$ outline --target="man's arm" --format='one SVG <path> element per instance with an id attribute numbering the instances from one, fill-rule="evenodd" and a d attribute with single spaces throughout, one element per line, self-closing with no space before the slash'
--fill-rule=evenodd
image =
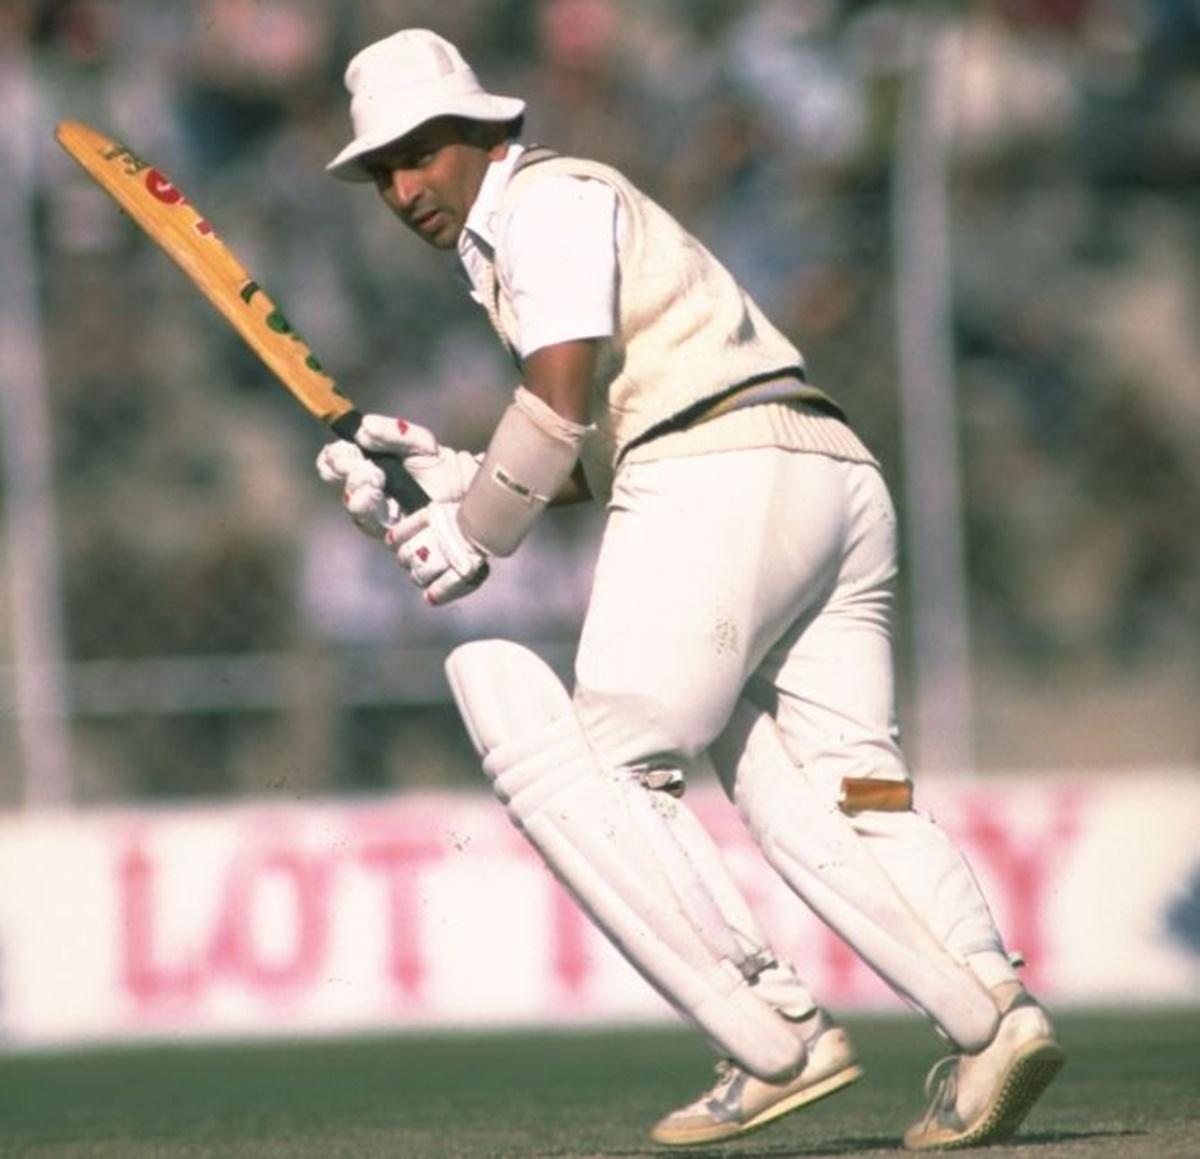
<path id="1" fill-rule="evenodd" d="M 530 354 L 523 363 L 526 388 L 545 402 L 558 414 L 574 422 L 586 424 L 590 392 L 597 355 L 597 340 L 586 339 L 559 343 L 543 347 Z M 558 506 L 589 500 L 591 496 L 580 465 L 576 464 L 571 476 L 554 497 L 551 505 Z"/>
<path id="2" fill-rule="evenodd" d="M 531 353 L 523 362 L 525 386 L 563 417 L 580 424 L 586 423 L 589 399 L 597 355 L 597 339 L 584 339 L 558 343 L 543 347 Z"/>

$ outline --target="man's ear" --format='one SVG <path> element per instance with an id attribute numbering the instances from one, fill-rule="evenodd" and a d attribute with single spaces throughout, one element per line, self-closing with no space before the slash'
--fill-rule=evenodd
<path id="1" fill-rule="evenodd" d="M 472 142 L 487 152 L 491 160 L 501 160 L 506 156 L 509 139 L 506 125 L 492 122 L 475 122 Z"/>

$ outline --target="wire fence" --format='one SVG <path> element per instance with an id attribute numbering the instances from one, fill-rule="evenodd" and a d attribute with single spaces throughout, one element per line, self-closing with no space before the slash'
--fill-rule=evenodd
<path id="1" fill-rule="evenodd" d="M 586 597 L 599 512 L 555 511 L 477 596 L 435 613 L 420 604 L 381 547 L 358 536 L 311 468 L 322 437 L 181 276 L 51 143 L 53 121 L 78 116 L 123 139 L 178 180 L 364 409 L 412 415 L 454 445 L 481 448 L 514 383 L 512 370 L 447 266 L 401 233 L 368 191 L 331 183 L 321 171 L 349 130 L 339 70 L 353 48 L 403 25 L 428 24 L 457 41 L 489 87 L 530 99 L 527 137 L 615 162 L 667 203 L 729 265 L 805 352 L 813 378 L 839 397 L 879 457 L 907 520 L 897 376 L 893 172 L 897 106 L 914 36 L 905 4 L 645 3 L 622 0 L 361 4 L 280 0 L 180 6 L 76 1 L 12 6 L 0 19 L 0 88 L 27 131 L 5 137 L 12 197 L 24 201 L 36 282 L 29 330 L 6 274 L 6 391 L 41 379 L 48 423 L 54 563 L 51 610 L 60 625 L 71 798 L 79 804 L 217 794 L 300 795 L 462 782 L 476 769 L 441 682 L 440 660 L 457 641 L 488 634 L 530 641 L 566 676 Z M 1186 3 L 952 5 L 956 45 L 948 199 L 954 362 L 974 707 L 972 743 L 979 769 L 1196 763 L 1200 746 L 1194 707 L 1200 688 L 1200 139 L 1193 110 L 1200 79 L 1200 14 Z M 0 558 L 13 612 L 0 626 L 0 805 L 23 801 L 16 577 L 27 558 L 26 502 L 9 472 Z M 903 696 L 911 696 L 911 621 L 902 614 L 898 656 Z M 22 378 L 35 354 L 43 372 Z"/>

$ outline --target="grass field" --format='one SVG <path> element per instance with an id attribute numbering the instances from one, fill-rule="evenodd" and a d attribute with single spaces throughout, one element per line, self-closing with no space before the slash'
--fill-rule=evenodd
<path id="1" fill-rule="evenodd" d="M 643 1129 L 663 1111 L 697 1094 L 708 1078 L 708 1056 L 693 1034 L 667 1029 L 594 1033 L 409 1036 L 279 1044 L 144 1047 L 48 1054 L 0 1054 L 0 1156 L 96 1156 L 105 1159 L 195 1159 L 199 1156 L 448 1159 L 670 1155 L 646 1141 Z M 1071 1014 L 1058 1019 L 1069 1063 L 1012 1145 L 985 1152 L 996 1157 L 1193 1159 L 1200 1156 L 1200 1009 L 1131 1016 Z M 939 1054 L 933 1035 L 917 1019 L 851 1020 L 868 1078 L 836 1097 L 735 1145 L 674 1154 L 734 1157 L 884 1155 L 897 1153 L 899 1135 L 920 1108 L 923 1073 Z"/>

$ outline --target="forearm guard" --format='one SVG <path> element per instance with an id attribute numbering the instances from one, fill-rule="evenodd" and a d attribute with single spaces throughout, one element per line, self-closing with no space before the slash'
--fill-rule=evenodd
<path id="1" fill-rule="evenodd" d="M 504 557 L 514 552 L 544 509 L 569 479 L 577 461 L 582 441 L 591 428 L 565 419 L 525 387 L 517 387 L 513 401 L 498 423 L 480 468 L 464 496 L 458 515 L 459 527 L 470 540 L 489 555 Z"/>

